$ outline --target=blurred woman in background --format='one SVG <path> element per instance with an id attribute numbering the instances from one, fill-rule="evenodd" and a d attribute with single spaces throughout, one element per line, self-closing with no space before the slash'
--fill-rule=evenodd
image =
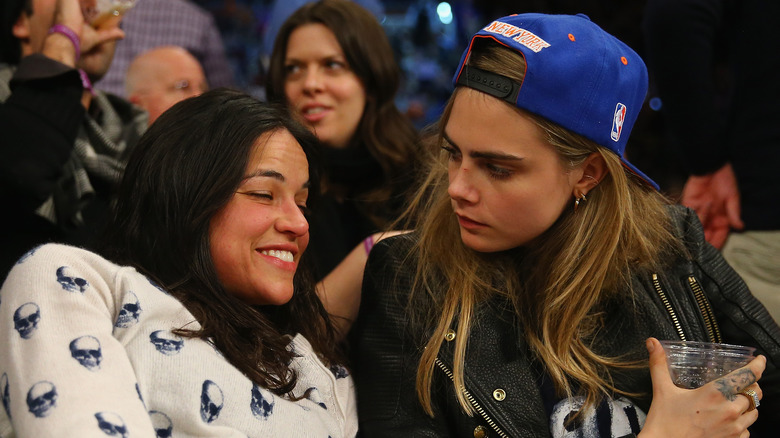
<path id="1" fill-rule="evenodd" d="M 324 283 L 324 301 L 332 313 L 352 319 L 356 315 L 363 263 L 377 235 L 371 234 L 382 230 L 397 217 L 405 202 L 405 194 L 413 184 L 418 164 L 418 134 L 409 120 L 396 107 L 394 100 L 400 82 L 400 70 L 384 30 L 373 15 L 355 2 L 344 0 L 320 0 L 301 7 L 287 19 L 278 32 L 269 64 L 267 94 L 269 100 L 285 101 L 322 142 L 325 168 L 323 180 L 323 202 L 311 219 L 311 242 L 309 251 L 315 256 L 317 279 L 322 279 L 350 254 L 357 261 L 348 275 L 341 275 L 350 283 L 328 288 L 328 279 Z"/>

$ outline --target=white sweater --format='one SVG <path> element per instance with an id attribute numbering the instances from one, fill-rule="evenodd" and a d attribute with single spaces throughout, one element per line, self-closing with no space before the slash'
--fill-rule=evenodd
<path id="1" fill-rule="evenodd" d="M 48 244 L 31 251 L 16 264 L 0 291 L 0 392 L 4 409 L 0 409 L 0 437 L 219 437 L 353 437 L 358 432 L 353 381 L 343 368 L 330 370 L 316 356 L 307 340 L 298 334 L 289 345 L 299 355 L 291 365 L 299 374 L 294 394 L 307 396 L 296 403 L 257 386 L 229 363 L 209 342 L 175 336 L 171 329 L 199 327 L 193 316 L 176 300 L 131 267 L 120 267 L 91 252 L 69 246 Z"/>

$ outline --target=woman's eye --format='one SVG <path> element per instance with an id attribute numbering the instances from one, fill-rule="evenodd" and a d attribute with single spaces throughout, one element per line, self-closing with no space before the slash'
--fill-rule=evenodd
<path id="1" fill-rule="evenodd" d="M 488 170 L 490 176 L 495 179 L 505 179 L 512 175 L 512 171 L 503 167 L 498 166 L 494 164 L 489 163 L 485 165 Z"/>
<path id="2" fill-rule="evenodd" d="M 284 71 L 287 76 L 292 75 L 297 73 L 300 71 L 300 67 L 297 65 L 293 64 L 289 64 L 284 67 Z"/>
<path id="3" fill-rule="evenodd" d="M 346 67 L 345 64 L 339 61 L 334 60 L 330 60 L 325 63 L 325 64 L 328 69 L 334 70 L 341 69 Z"/>
<path id="4" fill-rule="evenodd" d="M 449 156 L 449 160 L 454 160 L 458 158 L 459 156 L 459 151 L 452 147 L 448 146 L 441 146 L 441 149 L 445 151 Z"/>
<path id="5" fill-rule="evenodd" d="M 273 200 L 273 195 L 269 192 L 243 192 L 243 194 L 247 195 L 253 198 L 265 200 Z"/>

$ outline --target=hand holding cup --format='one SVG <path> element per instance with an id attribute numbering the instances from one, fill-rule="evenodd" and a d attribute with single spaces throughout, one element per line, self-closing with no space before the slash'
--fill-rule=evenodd
<path id="1" fill-rule="evenodd" d="M 87 21 L 93 28 L 98 29 L 102 27 L 106 27 L 106 23 L 112 20 L 117 20 L 129 9 L 135 5 L 136 0 L 82 0 L 82 8 L 84 16 Z"/>
<path id="2" fill-rule="evenodd" d="M 751 360 L 748 364 L 695 389 L 688 389 L 678 386 L 674 383 L 665 352 L 660 342 L 650 337 L 647 341 L 647 347 L 650 357 L 650 371 L 653 389 L 653 399 L 645 424 L 639 437 L 644 438 L 662 437 L 666 438 L 679 437 L 719 438 L 748 436 L 747 428 L 755 422 L 758 417 L 758 410 L 752 408 L 750 396 L 744 392 L 749 389 L 755 392 L 759 401 L 763 394 L 757 382 L 760 378 L 766 366 L 766 357 L 759 356 Z"/>

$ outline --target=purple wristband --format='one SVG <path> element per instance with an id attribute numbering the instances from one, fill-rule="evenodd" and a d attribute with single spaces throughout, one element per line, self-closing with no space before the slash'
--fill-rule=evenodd
<path id="1" fill-rule="evenodd" d="M 366 254 L 369 254 L 374 244 L 373 236 L 369 235 L 366 239 L 364 239 L 363 243 Z"/>
<path id="2" fill-rule="evenodd" d="M 92 94 L 94 94 L 93 88 L 90 80 L 88 77 L 87 73 L 82 69 L 78 69 L 82 84 L 85 90 L 89 91 Z"/>
<path id="3" fill-rule="evenodd" d="M 80 39 L 76 33 L 73 30 L 66 26 L 61 24 L 55 24 L 48 30 L 48 34 L 57 33 L 64 35 L 69 38 L 73 45 L 75 50 L 75 60 L 78 61 L 80 57 Z"/>

